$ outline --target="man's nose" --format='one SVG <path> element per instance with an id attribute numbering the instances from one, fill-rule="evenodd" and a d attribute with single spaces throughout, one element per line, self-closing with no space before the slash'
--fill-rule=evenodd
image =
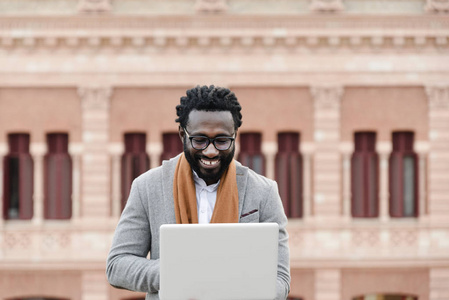
<path id="1" fill-rule="evenodd" d="M 211 158 L 218 156 L 219 152 L 212 143 L 210 143 L 207 148 L 203 150 L 203 155 L 208 157 Z"/>

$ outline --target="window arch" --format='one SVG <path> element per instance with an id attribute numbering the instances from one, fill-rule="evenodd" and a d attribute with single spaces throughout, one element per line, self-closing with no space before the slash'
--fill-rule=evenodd
<path id="1" fill-rule="evenodd" d="M 301 218 L 303 215 L 303 200 L 302 196 L 303 186 L 303 178 L 302 157 L 299 151 L 299 145 L 300 135 L 296 132 L 283 132 L 278 134 L 278 152 L 275 158 L 275 178 L 279 186 L 279 191 L 283 204 L 286 216 L 293 218 Z"/>
<path id="2" fill-rule="evenodd" d="M 258 174 L 265 175 L 265 159 L 262 153 L 262 137 L 261 133 L 253 132 L 246 133 L 240 133 L 240 151 L 238 157 L 238 161 L 240 161 L 243 165 L 248 167 L 253 170 Z"/>
<path id="3" fill-rule="evenodd" d="M 4 158 L 4 162 L 3 166 L 4 170 L 3 183 L 4 196 L 3 201 L 3 215 L 4 219 L 18 219 L 27 220 L 32 218 L 33 214 L 33 160 L 29 151 L 30 141 L 30 135 L 27 133 L 10 133 L 8 137 L 9 152 Z"/>
<path id="4" fill-rule="evenodd" d="M 21 297 L 19 298 L 9 298 L 5 300 L 71 300 L 67 298 L 45 297 Z"/>
<path id="5" fill-rule="evenodd" d="M 47 136 L 47 145 L 48 151 L 44 158 L 44 215 L 45 219 L 70 219 L 72 214 L 72 160 L 68 152 L 69 137 L 67 133 L 49 133 Z"/>
<path id="6" fill-rule="evenodd" d="M 376 132 L 365 131 L 363 132 L 354 132 L 354 152 L 351 158 L 351 213 L 353 217 L 364 218 L 371 218 L 378 217 L 379 211 L 379 200 L 378 196 L 379 184 L 379 159 L 375 149 L 376 141 Z"/>
<path id="7" fill-rule="evenodd" d="M 358 297 L 353 297 L 352 300 L 418 300 L 418 297 L 413 295 L 399 294 L 366 294 L 368 295 L 356 296 Z"/>
<path id="8" fill-rule="evenodd" d="M 160 161 L 167 160 L 173 157 L 174 157 L 180 153 L 183 152 L 183 145 L 179 136 L 178 132 L 170 132 L 168 133 L 163 133 L 162 137 L 163 143 L 163 152 L 162 152 Z"/>
<path id="9" fill-rule="evenodd" d="M 130 132 L 132 133 L 125 133 L 124 138 L 125 148 L 125 152 L 122 156 L 121 161 L 121 203 L 122 209 L 125 207 L 130 190 L 132 182 L 135 178 L 149 169 L 150 160 L 148 155 L 146 152 L 146 134 L 144 133 Z"/>
<path id="10" fill-rule="evenodd" d="M 392 133 L 393 145 L 393 150 L 390 156 L 389 163 L 389 172 L 390 176 L 389 181 L 389 191 L 390 193 L 389 206 L 390 217 L 417 217 L 419 212 L 418 211 L 418 155 L 413 151 L 414 133 L 410 131 L 398 131 Z"/>

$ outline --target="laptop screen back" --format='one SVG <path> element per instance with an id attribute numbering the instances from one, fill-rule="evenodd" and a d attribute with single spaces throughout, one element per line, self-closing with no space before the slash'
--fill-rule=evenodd
<path id="1" fill-rule="evenodd" d="M 221 299 L 232 300 L 243 299 L 247 300 L 254 299 L 260 300 L 267 299 L 274 299 L 276 294 L 277 261 L 278 245 L 278 223 L 238 223 L 234 224 L 169 224 L 161 226 L 160 231 L 160 289 L 159 296 L 161 300 L 185 300 L 189 299 L 202 300 L 210 300 Z"/>

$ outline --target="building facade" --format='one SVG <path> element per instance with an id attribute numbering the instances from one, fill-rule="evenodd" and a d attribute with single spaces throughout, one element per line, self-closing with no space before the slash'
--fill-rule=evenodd
<path id="1" fill-rule="evenodd" d="M 449 300 L 449 0 L 166 0 L 48 0 L 42 1 L 0 0 L 0 212 L 0 300 L 39 299 L 102 300 L 142 299 L 144 294 L 111 288 L 105 279 L 105 260 L 132 178 L 180 152 L 175 107 L 186 90 L 199 84 L 225 86 L 234 91 L 242 105 L 243 123 L 238 135 L 236 157 L 256 171 L 277 180 L 289 221 L 291 261 L 291 299 L 314 300 Z"/>

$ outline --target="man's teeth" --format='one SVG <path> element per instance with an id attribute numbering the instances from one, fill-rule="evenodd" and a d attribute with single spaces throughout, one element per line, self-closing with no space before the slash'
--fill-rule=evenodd
<path id="1" fill-rule="evenodd" d="M 202 163 L 206 165 L 210 165 L 210 166 L 214 165 L 218 163 L 218 160 L 211 161 L 205 160 L 201 160 Z"/>

